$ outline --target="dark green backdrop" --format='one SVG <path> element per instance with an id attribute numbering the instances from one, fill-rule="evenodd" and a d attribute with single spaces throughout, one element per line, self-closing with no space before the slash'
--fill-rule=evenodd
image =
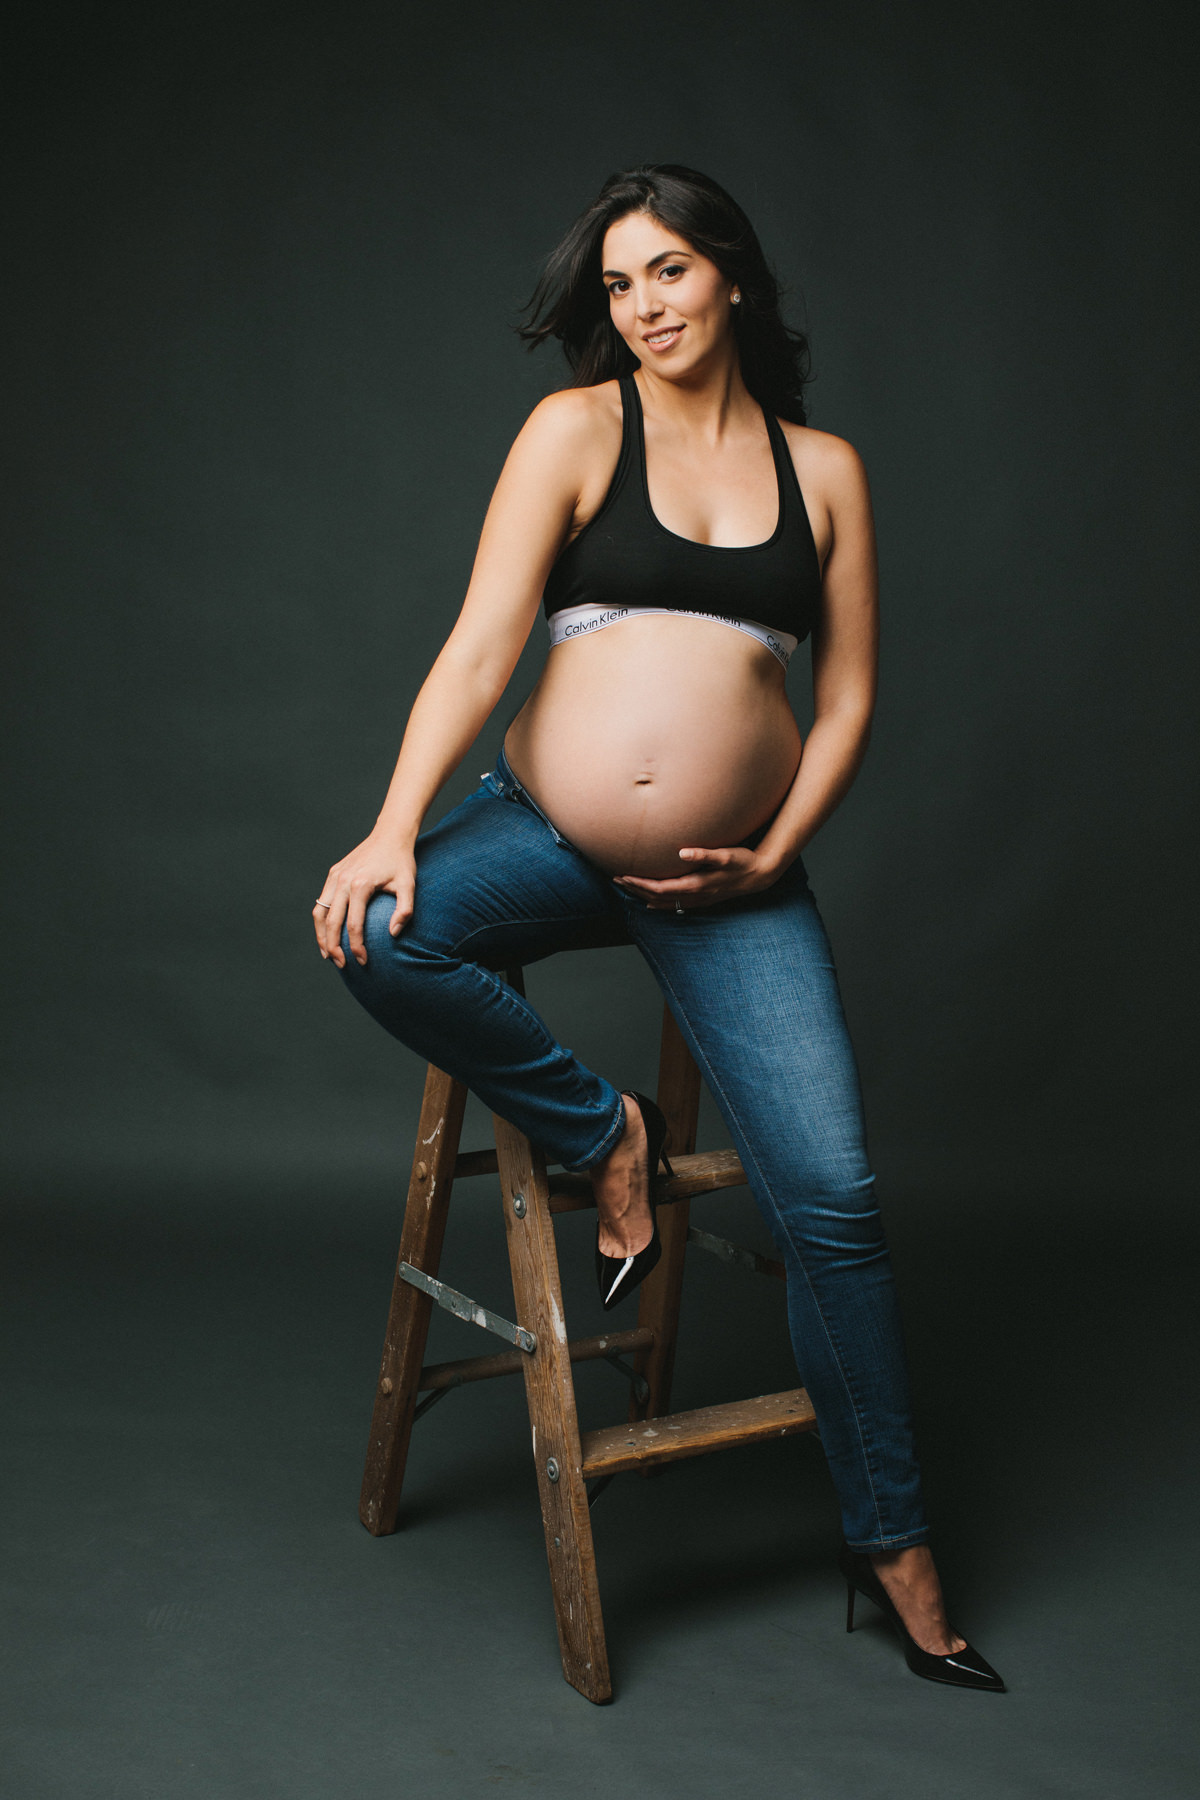
<path id="1" fill-rule="evenodd" d="M 6 1159 L 10 1181 L 3 1399 L 6 1790 L 17 1800 L 381 1800 L 570 1791 L 582 1800 L 1129 1800 L 1190 1800 L 1195 1656 L 1192 1339 L 1196 693 L 1193 15 L 1161 6 L 689 0 L 688 6 L 273 4 L 63 6 L 28 9 L 7 57 L 7 462 Z M 563 368 L 524 354 L 511 330 L 547 250 L 612 169 L 639 159 L 693 162 L 744 202 L 813 337 L 813 421 L 858 445 L 874 482 L 884 582 L 883 688 L 872 750 L 851 796 L 806 854 L 832 936 L 865 1079 L 871 1140 L 901 1282 L 930 1512 L 955 1619 L 1011 1682 L 1003 1702 L 915 1683 L 877 1622 L 841 1634 L 833 1497 L 815 1443 L 796 1440 L 613 1486 L 594 1515 L 618 1706 L 600 1715 L 560 1683 L 520 1385 L 480 1383 L 420 1424 L 398 1537 L 370 1540 L 354 1511 L 422 1067 L 359 1011 L 313 949 L 309 908 L 326 868 L 371 826 L 415 694 L 461 603 L 486 502 L 513 434 Z M 794 1383 L 780 1300 L 744 1273 L 690 1264 L 675 1400 L 687 1407 Z M 661 998 L 634 950 L 621 948 L 536 965 L 529 991 L 563 1039 L 622 1086 L 652 1087 Z M 508 1311 L 494 1183 L 456 1192 L 445 1274 Z M 474 785 L 546 653 L 540 621 L 508 693 L 434 813 Z M 559 1232 L 572 1330 L 599 1329 L 585 1215 Z M 611 1369 L 580 1372 L 584 1424 L 609 1422 L 624 1403 Z M 762 1233 L 746 1195 L 701 1202 L 700 1220 L 744 1239 Z M 432 1355 L 469 1355 L 471 1328 L 437 1317 Z M 796 658 L 790 691 L 805 717 L 807 658 Z"/>
<path id="2" fill-rule="evenodd" d="M 746 205 L 814 340 L 813 422 L 857 444 L 873 478 L 881 545 L 885 636 L 878 729 L 855 791 L 808 855 L 834 940 L 867 1083 L 875 1160 L 895 1179 L 1000 1196 L 1029 1183 L 1177 1192 L 1194 885 L 1184 876 L 1196 619 L 1192 532 L 1195 356 L 1182 75 L 1165 16 L 1108 7 L 957 9 L 771 4 L 674 20 L 662 39 L 641 7 L 424 9 L 407 6 L 48 9 L 22 46 L 8 349 L 15 364 L 9 817 L 12 1151 L 23 1164 L 154 1166 L 180 1158 L 310 1167 L 383 1154 L 396 1095 L 412 1096 L 420 1071 L 361 1017 L 310 948 L 309 905 L 326 867 L 371 825 L 412 699 L 460 604 L 490 486 L 529 407 L 564 377 L 553 354 L 527 357 L 510 330 L 549 246 L 612 168 L 640 158 L 689 161 L 717 175 Z M 655 999 L 631 953 L 536 974 L 534 999 L 616 1078 L 653 1047 Z M 539 623 L 508 695 L 438 807 L 475 781 L 546 653 Z M 799 658 L 789 685 L 802 716 L 809 669 Z"/>

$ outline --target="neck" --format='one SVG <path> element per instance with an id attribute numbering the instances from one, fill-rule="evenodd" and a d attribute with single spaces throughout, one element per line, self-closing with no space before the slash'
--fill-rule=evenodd
<path id="1" fill-rule="evenodd" d="M 760 408 L 745 386 L 736 352 L 730 346 L 727 355 L 701 364 L 677 378 L 660 374 L 643 361 L 634 376 L 645 411 L 667 426 L 715 443 L 733 426 L 740 426 L 759 416 Z"/>

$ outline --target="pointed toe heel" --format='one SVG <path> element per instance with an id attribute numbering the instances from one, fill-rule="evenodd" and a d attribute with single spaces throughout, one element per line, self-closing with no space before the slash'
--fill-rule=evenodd
<path id="1" fill-rule="evenodd" d="M 855 1596 L 860 1593 L 875 1603 L 885 1615 L 900 1641 L 907 1665 L 912 1672 L 922 1678 L 953 1686 L 992 1692 L 1007 1692 L 1006 1685 L 1000 1676 L 969 1643 L 959 1652 L 943 1655 L 926 1652 L 912 1639 L 867 1554 L 853 1551 L 843 1543 L 839 1556 L 839 1567 L 847 1585 L 847 1632 L 853 1631 Z"/>
<path id="2" fill-rule="evenodd" d="M 668 1176 L 674 1172 L 663 1148 L 668 1130 L 667 1121 L 656 1103 L 635 1090 L 621 1090 L 637 1102 L 646 1131 L 649 1180 L 649 1198 L 653 1227 L 652 1238 L 642 1250 L 623 1259 L 608 1257 L 596 1247 L 596 1267 L 600 1297 L 605 1310 L 611 1310 L 638 1286 L 656 1265 L 661 1255 L 661 1241 L 657 1217 L 656 1182 L 660 1160 Z"/>

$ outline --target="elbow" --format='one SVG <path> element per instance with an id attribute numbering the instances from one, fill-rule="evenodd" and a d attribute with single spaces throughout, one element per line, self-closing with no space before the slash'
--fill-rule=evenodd
<path id="1" fill-rule="evenodd" d="M 864 718 L 847 722 L 847 741 L 849 766 L 853 774 L 857 773 L 865 760 L 870 744 L 872 718 L 868 713 Z"/>
<path id="2" fill-rule="evenodd" d="M 854 702 L 847 702 L 840 705 L 818 710 L 814 720 L 814 728 L 819 725 L 824 729 L 834 732 L 864 753 L 869 745 L 874 716 L 873 704 Z"/>
<path id="3" fill-rule="evenodd" d="M 439 660 L 458 685 L 470 689 L 494 706 L 500 699 L 515 669 L 520 653 L 511 654 L 508 646 L 495 643 L 455 642 L 453 634 L 444 647 Z"/>

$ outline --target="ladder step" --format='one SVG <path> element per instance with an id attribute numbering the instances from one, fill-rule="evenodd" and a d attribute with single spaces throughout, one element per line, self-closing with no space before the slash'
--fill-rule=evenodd
<path id="1" fill-rule="evenodd" d="M 422 1369 L 418 1391 L 438 1390 L 524 1371 L 528 1359 L 524 1351 L 513 1351 L 428 1365 Z M 569 1357 L 573 1363 L 639 1351 L 653 1346 L 655 1334 L 652 1329 L 642 1327 L 571 1341 L 568 1346 Z"/>
<path id="2" fill-rule="evenodd" d="M 677 1175 L 664 1179 L 660 1204 L 747 1184 L 746 1177 L 736 1152 L 731 1149 L 673 1156 L 671 1160 Z M 595 1205 L 590 1179 L 586 1173 L 559 1172 L 551 1176 L 550 1206 L 552 1213 L 581 1210 Z M 456 1180 L 497 1172 L 497 1155 L 494 1149 L 460 1152 L 456 1158 L 454 1174 Z"/>
<path id="3" fill-rule="evenodd" d="M 582 1439 L 584 1479 L 635 1469 L 813 1429 L 817 1420 L 806 1391 L 801 1388 L 584 1433 Z"/>
<path id="4" fill-rule="evenodd" d="M 671 1156 L 672 1166 L 676 1172 L 673 1177 L 662 1177 L 658 1197 L 660 1205 L 746 1184 L 747 1179 L 736 1152 L 730 1149 Z M 550 1176 L 549 1209 L 553 1213 L 583 1210 L 595 1205 L 590 1178 L 586 1173 L 553 1172 Z"/>

